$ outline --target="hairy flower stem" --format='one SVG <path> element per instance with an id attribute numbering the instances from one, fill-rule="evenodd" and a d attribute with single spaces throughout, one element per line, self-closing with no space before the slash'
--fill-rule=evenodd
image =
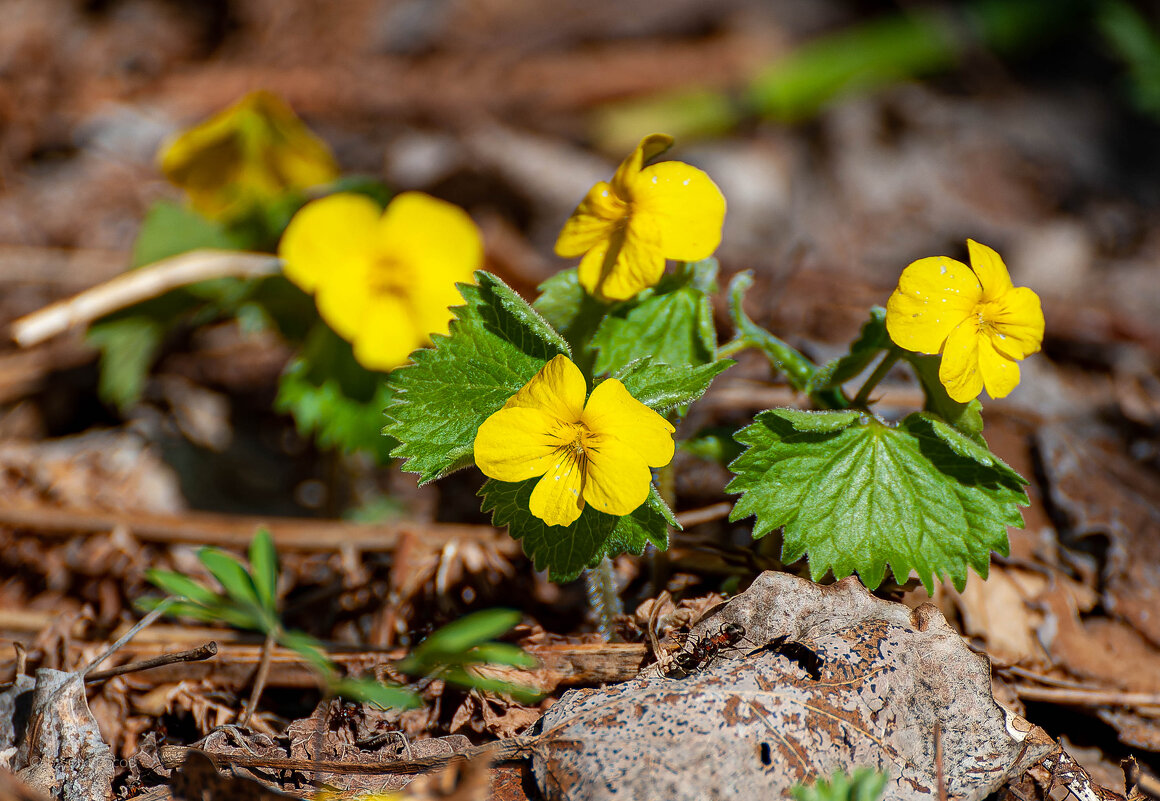
<path id="1" fill-rule="evenodd" d="M 588 601 L 596 614 L 598 630 L 605 640 L 611 642 L 617 640 L 613 627 L 613 618 L 624 613 L 624 608 L 619 596 L 611 560 L 605 556 L 597 566 L 584 572 Z"/>
<path id="2" fill-rule="evenodd" d="M 870 393 L 887 374 L 901 356 L 901 351 L 896 348 L 891 348 L 860 389 L 850 405 L 856 408 L 866 408 L 869 401 Z"/>

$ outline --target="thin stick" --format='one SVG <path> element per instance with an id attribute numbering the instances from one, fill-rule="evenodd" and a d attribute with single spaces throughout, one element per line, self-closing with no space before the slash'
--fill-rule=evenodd
<path id="1" fill-rule="evenodd" d="M 1160 693 L 1123 692 L 1111 690 L 1038 687 L 1027 685 L 1015 685 L 1011 688 L 1022 698 L 1028 700 L 1082 706 L 1160 707 Z"/>
<path id="2" fill-rule="evenodd" d="M 87 675 L 86 682 L 92 683 L 128 673 L 142 671 L 171 664 L 206 660 L 218 654 L 218 644 L 212 641 L 204 645 L 189 650 L 164 654 L 152 658 L 130 663 L 102 671 L 97 671 Z"/>
<path id="3" fill-rule="evenodd" d="M 258 701 L 267 681 L 275 643 L 276 631 L 271 631 L 267 635 L 262 647 L 261 657 L 259 663 L 252 690 L 245 710 L 239 720 L 239 727 L 248 728 L 252 716 L 256 708 Z"/>
<path id="4" fill-rule="evenodd" d="M 733 503 L 725 501 L 699 508 L 677 513 L 676 518 L 683 528 L 686 528 L 726 517 L 730 514 L 733 508 Z"/>
<path id="5" fill-rule="evenodd" d="M 201 751 L 219 767 L 233 766 L 251 768 L 266 768 L 274 770 L 313 771 L 348 774 L 380 774 L 413 775 L 444 767 L 453 760 L 485 757 L 493 761 L 501 761 L 518 758 L 534 744 L 536 738 L 514 737 L 470 748 L 458 753 L 412 759 L 359 763 L 336 760 L 319 760 L 235 755 Z M 159 750 L 160 762 L 167 767 L 178 767 L 188 754 L 199 749 L 181 746 L 162 746 Z"/>
<path id="6" fill-rule="evenodd" d="M 204 512 L 188 512 L 178 516 L 137 513 L 112 513 L 99 510 L 81 511 L 42 507 L 0 507 L 0 526 L 33 529 L 43 534 L 105 533 L 124 526 L 136 539 L 150 542 L 196 544 L 243 548 L 252 540 L 255 530 L 263 526 L 269 528 L 278 549 L 315 552 L 351 547 L 357 550 L 387 551 L 395 548 L 401 536 L 409 533 L 436 548 L 456 539 L 487 541 L 500 548 L 519 548 L 513 541 L 491 526 L 445 523 L 422 523 L 411 521 L 377 524 L 359 524 L 345 521 L 215 514 Z"/>
<path id="7" fill-rule="evenodd" d="M 162 294 L 172 289 L 205 280 L 227 277 L 250 278 L 273 274 L 279 270 L 280 262 L 273 256 L 235 251 L 197 250 L 167 259 L 145 268 L 124 273 L 104 283 L 14 321 L 11 328 L 13 339 L 23 347 L 29 347 L 77 326 L 85 325 L 109 313 Z"/>
<path id="8" fill-rule="evenodd" d="M 150 612 L 103 653 L 90 663 L 79 673 L 84 678 L 101 663 L 127 643 L 141 630 L 145 628 L 163 615 L 174 601 L 174 598 L 166 598 L 160 602 L 156 608 Z"/>

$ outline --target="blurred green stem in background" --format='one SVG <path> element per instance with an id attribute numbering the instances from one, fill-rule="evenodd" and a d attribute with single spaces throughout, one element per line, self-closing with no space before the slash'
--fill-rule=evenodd
<path id="1" fill-rule="evenodd" d="M 762 69 L 736 96 L 703 87 L 685 89 L 605 107 L 595 121 L 595 137 L 602 147 L 614 152 L 634 143 L 642 130 L 664 130 L 679 139 L 715 135 L 731 129 L 741 120 L 754 116 L 790 123 L 809 119 L 834 100 L 951 69 L 975 53 L 990 52 L 1001 56 L 1018 55 L 1052 39 L 1093 10 L 1092 2 L 1084 0 L 981 0 L 967 4 L 931 4 L 902 13 L 874 19 L 818 37 Z M 1126 3 L 1107 3 L 1122 8 L 1101 14 L 1122 18 L 1135 13 Z M 1131 52 L 1138 53 L 1148 49 L 1133 32 Z M 1112 39 L 1108 23 L 1103 25 L 1105 35 Z"/>

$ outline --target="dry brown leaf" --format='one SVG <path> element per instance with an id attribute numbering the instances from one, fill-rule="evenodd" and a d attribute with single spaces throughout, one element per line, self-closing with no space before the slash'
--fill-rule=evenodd
<path id="1" fill-rule="evenodd" d="M 83 678 L 80 674 L 41 668 L 36 673 L 36 685 L 32 692 L 31 712 L 13 764 L 20 779 L 36 790 L 64 801 L 95 801 L 112 798 L 111 784 L 114 772 L 113 754 L 102 738 L 96 722 L 87 704 Z"/>
<path id="2" fill-rule="evenodd" d="M 825 588 L 787 574 L 765 573 L 746 591 L 694 628 L 692 643 L 721 631 L 725 622 L 743 625 L 750 644 L 732 650 L 729 657 L 681 679 L 666 678 L 654 667 L 642 672 L 642 677 L 609 689 L 569 692 L 544 716 L 531 749 L 533 770 L 541 788 L 550 799 L 602 799 L 616 796 L 681 800 L 788 797 L 792 785 L 865 765 L 889 773 L 888 798 L 926 800 L 939 794 L 935 739 L 940 738 L 946 794 L 959 800 L 981 799 L 1046 755 L 1054 745 L 1044 732 L 999 706 L 992 697 L 988 660 L 970 651 L 933 605 L 914 609 L 874 598 L 853 578 Z"/>

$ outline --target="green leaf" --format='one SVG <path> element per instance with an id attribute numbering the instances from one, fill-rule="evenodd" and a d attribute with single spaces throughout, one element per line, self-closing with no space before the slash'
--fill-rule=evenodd
<path id="1" fill-rule="evenodd" d="M 520 297 L 495 276 L 485 272 L 477 272 L 477 285 L 459 285 L 466 305 L 453 308 L 456 318 L 451 323 L 449 336 L 435 336 L 434 348 L 421 349 L 412 354 L 413 365 L 392 372 L 390 383 L 395 395 L 385 412 L 388 422 L 382 431 L 400 442 L 391 456 L 407 459 L 403 469 L 419 474 L 423 484 L 472 463 L 474 438 L 480 424 L 524 386 L 546 362 L 558 354 L 571 355 L 568 344 Z"/>
<path id="2" fill-rule="evenodd" d="M 892 343 L 885 325 L 885 309 L 877 306 L 872 308 L 870 320 L 862 326 L 858 339 L 851 345 L 849 353 L 824 365 L 808 379 L 806 391 L 810 394 L 837 387 L 855 377 L 868 367 L 875 357 L 883 350 L 891 347 Z"/>
<path id="3" fill-rule="evenodd" d="M 381 465 L 390 461 L 390 450 L 398 443 L 380 433 L 384 422 L 383 410 L 392 399 L 391 389 L 381 374 L 369 399 L 361 400 L 347 395 L 339 378 L 327 375 L 317 384 L 313 366 L 300 357 L 291 360 L 280 377 L 274 407 L 277 411 L 291 414 L 300 435 L 313 437 L 318 447 L 326 449 L 333 448 L 344 453 L 361 451 L 373 454 Z"/>
<path id="4" fill-rule="evenodd" d="M 539 660 L 514 644 L 499 642 L 490 642 L 478 645 L 466 653 L 464 661 L 468 663 L 501 665 L 525 669 L 535 669 L 539 664 Z"/>
<path id="5" fill-rule="evenodd" d="M 560 272 L 543 282 L 538 288 L 541 293 L 532 307 L 539 313 L 567 340 L 573 351 L 573 360 L 585 374 L 590 373 L 597 354 L 590 341 L 610 306 L 588 294 L 579 284 L 577 268 L 571 268 Z"/>
<path id="6" fill-rule="evenodd" d="M 668 535 L 663 503 L 654 490 L 650 490 L 650 499 L 630 514 L 620 517 L 599 512 L 590 505 L 586 505 L 579 518 L 569 526 L 550 526 L 530 513 L 529 504 L 532 491 L 539 478 L 512 484 L 488 479 L 479 493 L 483 498 L 482 511 L 491 511 L 493 525 L 500 527 L 507 526 L 511 536 L 521 541 L 524 550 L 532 559 L 536 570 L 549 570 L 551 581 L 564 582 L 575 579 L 584 568 L 593 566 L 605 556 L 614 557 L 622 553 L 640 554 L 649 542 L 662 550 L 668 547 Z"/>
<path id="7" fill-rule="evenodd" d="M 177 618 L 185 617 L 204 622 L 218 625 L 225 624 L 239 629 L 255 631 L 262 631 L 261 622 L 255 616 L 235 607 L 224 603 L 209 607 L 187 602 L 178 602 L 173 604 L 167 609 L 166 615 Z"/>
<path id="8" fill-rule="evenodd" d="M 270 532 L 267 528 L 261 526 L 256 533 L 250 545 L 248 556 L 251 568 L 250 575 L 260 604 L 270 614 L 277 614 L 277 596 L 278 558 Z"/>
<path id="9" fill-rule="evenodd" d="M 454 667 L 440 673 L 439 677 L 445 681 L 464 687 L 484 692 L 509 695 L 514 699 L 522 703 L 529 704 L 543 698 L 544 693 L 534 688 L 516 684 L 500 679 L 477 675 L 460 668 Z"/>
<path id="10" fill-rule="evenodd" d="M 877 588 L 888 564 L 899 583 L 914 569 L 929 591 L 933 590 L 933 576 L 948 575 L 959 589 L 965 586 L 968 566 L 986 577 L 991 550 L 1007 554 L 1006 526 L 1023 526 L 1017 506 L 1028 504 L 1021 477 L 993 455 L 980 453 L 975 444 L 930 416 L 911 415 L 896 428 L 855 412 L 812 412 L 772 410 L 763 412 L 735 437 L 749 449 L 729 466 L 737 474 L 726 491 L 742 494 L 729 519 L 734 520 L 756 515 L 755 538 L 784 526 L 782 559 L 789 564 L 808 553 L 811 577 L 818 581 L 829 569 L 837 579 L 857 572 L 868 587 Z"/>
<path id="11" fill-rule="evenodd" d="M 985 447 L 985 442 L 982 437 L 983 421 L 981 412 L 982 406 L 977 398 L 965 403 L 957 402 L 950 397 L 938 377 L 941 360 L 940 355 L 928 355 L 904 351 L 903 356 L 914 368 L 924 391 L 926 402 L 924 408 L 937 414 L 948 423 Z"/>
<path id="12" fill-rule="evenodd" d="M 721 426 L 716 426 L 698 431 L 692 438 L 678 441 L 678 448 L 698 458 L 716 462 L 724 466 L 736 459 L 742 453 L 743 447 L 735 440 L 736 428 Z"/>
<path id="13" fill-rule="evenodd" d="M 259 600 L 253 580 L 242 564 L 235 558 L 218 549 L 205 547 L 198 550 L 198 558 L 222 586 L 229 598 L 234 602 L 242 606 L 252 605 L 256 610 L 263 610 L 263 606 Z"/>
<path id="14" fill-rule="evenodd" d="M 144 389 L 146 378 L 161 346 L 164 329 L 159 322 L 144 316 L 133 316 L 92 324 L 86 334 L 86 341 L 100 350 L 100 372 L 98 382 L 98 394 L 102 401 L 114 405 L 123 412 L 139 400 Z"/>
<path id="15" fill-rule="evenodd" d="M 233 235 L 222 225 L 201 216 L 191 209 L 169 201 L 158 201 L 147 212 L 133 246 L 131 267 L 135 268 L 190 251 L 205 248 L 233 250 L 246 248 L 248 243 Z"/>
<path id="16" fill-rule="evenodd" d="M 819 779 L 813 784 L 808 786 L 799 784 L 790 789 L 796 801 L 876 801 L 882 796 L 887 780 L 887 775 L 868 768 L 856 768 L 852 776 L 841 771 L 835 772 L 831 780 Z"/>
<path id="17" fill-rule="evenodd" d="M 321 674 L 329 679 L 333 677 L 336 671 L 334 664 L 327 657 L 322 643 L 315 638 L 303 632 L 295 630 L 284 630 L 278 633 L 277 640 L 280 645 L 294 652 Z"/>
<path id="18" fill-rule="evenodd" d="M 207 606 L 218 604 L 222 600 L 221 596 L 203 585 L 184 575 L 175 572 L 155 569 L 148 569 L 145 574 L 148 581 L 166 593 L 179 599 L 187 599 L 195 603 Z"/>
<path id="19" fill-rule="evenodd" d="M 410 657 L 420 663 L 427 664 L 435 662 L 447 656 L 460 655 L 480 644 L 506 633 L 521 620 L 522 614 L 517 610 L 491 609 L 477 612 L 468 615 L 442 627 L 428 637 L 414 649 Z"/>
<path id="20" fill-rule="evenodd" d="M 621 381 L 632 396 L 647 406 L 663 414 L 678 407 L 689 404 L 702 396 L 714 378 L 736 362 L 727 358 L 692 367 L 677 369 L 668 364 L 654 362 L 651 358 L 645 357 L 629 363 L 616 372 L 613 377 Z"/>
<path id="21" fill-rule="evenodd" d="M 636 299 L 616 306 L 603 320 L 592 339 L 592 344 L 599 350 L 593 372 L 601 374 L 617 370 L 637 359 L 651 356 L 654 362 L 677 366 L 706 364 L 714 360 L 717 345 L 711 301 L 707 293 L 714 287 L 717 264 L 713 258 L 704 261 L 685 265 L 674 275 L 667 275 L 650 293 L 643 293 Z"/>
<path id="22" fill-rule="evenodd" d="M 415 693 L 400 687 L 384 684 L 374 679 L 359 679 L 345 678 L 332 681 L 328 684 L 331 694 L 354 701 L 373 704 L 382 709 L 405 709 L 416 708 L 422 705 L 420 698 Z"/>

